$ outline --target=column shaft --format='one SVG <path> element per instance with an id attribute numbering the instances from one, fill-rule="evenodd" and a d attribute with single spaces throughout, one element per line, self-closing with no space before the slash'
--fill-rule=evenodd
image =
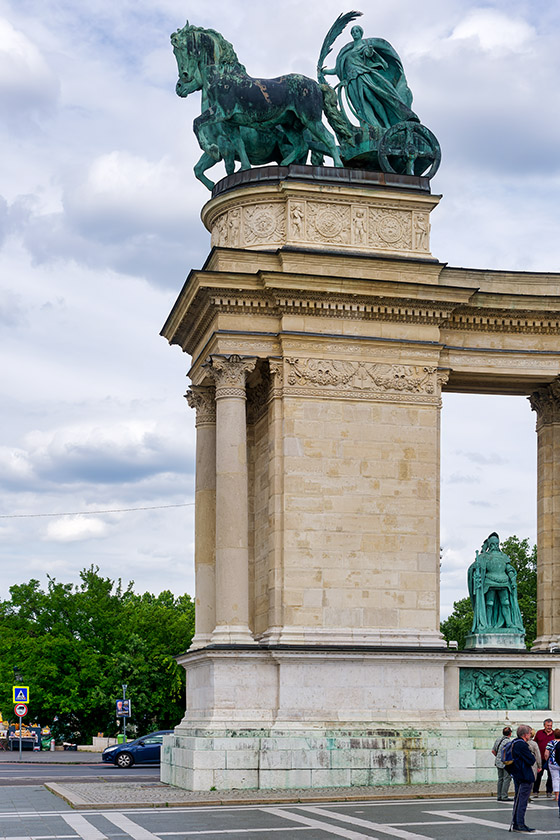
<path id="1" fill-rule="evenodd" d="M 214 387 L 194 386 L 186 395 L 190 406 L 196 409 L 196 461 L 195 506 L 195 635 L 191 644 L 191 649 L 203 647 L 209 643 L 216 623 L 215 600 L 215 554 L 216 490 L 216 416 Z"/>
<path id="2" fill-rule="evenodd" d="M 248 480 L 247 463 L 247 438 L 245 392 L 245 378 L 247 373 L 255 367 L 256 359 L 244 359 L 237 356 L 224 357 L 212 356 L 211 370 L 216 383 L 216 627 L 212 636 L 212 643 L 255 643 L 249 628 Z"/>
<path id="3" fill-rule="evenodd" d="M 560 639 L 560 593 L 556 585 L 556 568 L 560 569 L 558 558 L 560 554 L 560 381 L 556 381 L 539 389 L 530 396 L 531 407 L 537 412 L 537 637 L 533 646 L 533 650 L 546 650 L 552 645 L 557 646 Z"/>

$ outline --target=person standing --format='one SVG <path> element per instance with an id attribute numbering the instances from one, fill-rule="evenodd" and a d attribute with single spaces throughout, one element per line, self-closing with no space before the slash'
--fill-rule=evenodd
<path id="1" fill-rule="evenodd" d="M 546 791 L 547 798 L 552 798 L 552 794 L 553 788 L 551 775 L 544 757 L 545 751 L 548 743 L 553 737 L 553 723 L 552 719 L 545 719 L 543 722 L 543 729 L 537 731 L 534 737 L 540 751 L 542 759 L 542 767 L 536 777 L 533 788 L 533 797 L 538 799 L 541 781 L 545 769 L 547 770 Z"/>
<path id="2" fill-rule="evenodd" d="M 535 763 L 532 768 L 534 776 L 534 780 L 536 781 L 538 774 L 542 773 L 543 763 L 543 759 L 541 755 L 539 747 L 534 739 L 535 735 L 535 730 L 531 728 L 531 734 L 529 740 L 527 741 L 527 745 L 535 758 Z M 532 802 L 532 797 L 530 797 L 528 802 Z"/>
<path id="3" fill-rule="evenodd" d="M 497 795 L 497 800 L 504 802 L 511 801 L 508 795 L 509 788 L 511 781 L 511 776 L 506 769 L 501 757 L 501 750 L 504 744 L 510 740 L 512 732 L 511 727 L 507 726 L 502 729 L 502 735 L 496 739 L 492 748 L 492 753 L 495 757 L 495 765 L 497 769 L 498 776 Z"/>
<path id="4" fill-rule="evenodd" d="M 534 780 L 533 766 L 535 762 L 535 758 L 528 747 L 527 743 L 531 737 L 531 727 L 523 724 L 517 727 L 517 736 L 512 745 L 512 753 L 513 763 L 511 767 L 511 774 L 514 780 L 515 790 L 515 798 L 513 808 L 511 829 L 515 832 L 533 833 L 536 829 L 529 828 L 525 822 L 525 815 Z"/>
<path id="5" fill-rule="evenodd" d="M 560 766 L 556 759 L 555 747 L 560 741 L 560 729 L 556 728 L 553 732 L 553 737 L 547 745 L 544 757 L 547 762 L 548 772 L 551 777 L 554 796 L 560 807 L 559 797 L 560 785 Z"/>

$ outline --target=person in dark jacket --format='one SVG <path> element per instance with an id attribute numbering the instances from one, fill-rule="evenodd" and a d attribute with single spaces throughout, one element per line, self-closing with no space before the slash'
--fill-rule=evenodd
<path id="1" fill-rule="evenodd" d="M 530 833 L 536 830 L 527 826 L 525 822 L 526 809 L 535 779 L 533 768 L 535 759 L 526 742 L 531 738 L 531 727 L 527 725 L 520 725 L 517 729 L 517 736 L 512 745 L 512 755 L 513 761 L 511 772 L 515 787 L 515 796 L 512 819 L 512 830 L 517 832 Z"/>

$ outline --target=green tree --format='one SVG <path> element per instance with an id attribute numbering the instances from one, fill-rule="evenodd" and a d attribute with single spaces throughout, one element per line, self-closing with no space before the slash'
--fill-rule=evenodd
<path id="1" fill-rule="evenodd" d="M 97 567 L 82 570 L 80 585 L 63 584 L 50 577 L 45 591 L 36 579 L 10 588 L 10 599 L 0 603 L 0 708 L 5 716 L 10 707 L 14 665 L 18 667 L 31 690 L 30 719 L 53 725 L 57 737 L 75 737 L 85 741 L 100 730 L 113 735 L 117 730 L 114 709 L 115 700 L 122 695 L 122 683 L 128 684 L 127 696 L 132 700 L 132 723 L 141 733 L 153 728 L 173 728 L 184 714 L 185 700 L 184 672 L 173 658 L 188 649 L 194 632 L 194 603 L 188 595 L 176 597 L 169 590 L 157 596 L 134 593 L 132 583 L 123 589 L 122 584 L 101 576 Z"/>
<path id="2" fill-rule="evenodd" d="M 516 536 L 510 536 L 500 544 L 502 551 L 510 557 L 511 561 L 517 572 L 518 599 L 526 634 L 526 646 L 530 649 L 536 637 L 537 560 L 537 545 L 530 547 L 528 538 L 521 540 Z M 455 601 L 453 611 L 447 619 L 441 623 L 440 629 L 446 641 L 456 640 L 460 649 L 464 649 L 465 637 L 471 630 L 473 619 L 473 612 L 469 597 Z"/>

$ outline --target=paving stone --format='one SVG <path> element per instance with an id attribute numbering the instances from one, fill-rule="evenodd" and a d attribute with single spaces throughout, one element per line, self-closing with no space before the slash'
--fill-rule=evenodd
<path id="1" fill-rule="evenodd" d="M 83 808 L 151 807 L 156 806 L 166 807 L 211 804 L 254 804 L 276 802 L 318 802 L 416 798 L 431 797 L 495 796 L 495 787 L 488 782 L 417 785 L 332 787 L 316 789 L 305 788 L 285 790 L 188 791 L 160 783 L 117 783 L 77 782 L 64 784 L 48 783 L 44 786 L 74 807 Z"/>

